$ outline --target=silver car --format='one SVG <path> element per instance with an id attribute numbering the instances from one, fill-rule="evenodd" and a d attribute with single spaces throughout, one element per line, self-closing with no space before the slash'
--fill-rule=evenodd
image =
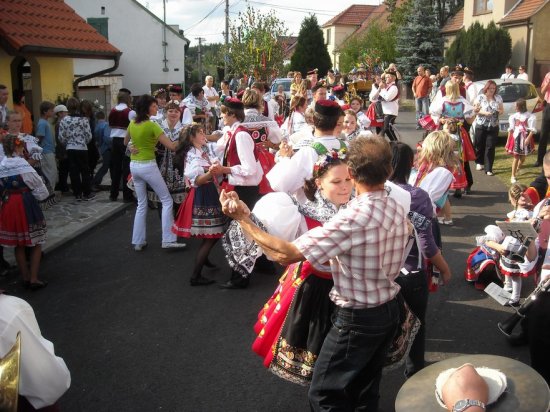
<path id="1" fill-rule="evenodd" d="M 518 79 L 510 79 L 506 80 L 500 79 L 491 79 L 497 84 L 497 92 L 503 99 L 504 112 L 499 118 L 500 135 L 504 135 L 508 133 L 509 122 L 508 122 L 509 116 L 515 113 L 515 103 L 520 97 L 526 100 L 528 110 L 536 115 L 537 119 L 536 124 L 537 131 L 540 132 L 542 123 L 542 114 L 540 113 L 544 107 L 542 101 L 539 97 L 535 85 L 526 80 Z M 473 82 L 478 94 L 483 88 L 487 80 Z"/>

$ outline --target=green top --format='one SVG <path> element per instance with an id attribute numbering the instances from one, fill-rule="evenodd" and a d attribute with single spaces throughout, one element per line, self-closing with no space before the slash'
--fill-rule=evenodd
<path id="1" fill-rule="evenodd" d="M 155 148 L 159 138 L 164 132 L 158 123 L 149 120 L 138 123 L 136 123 L 133 119 L 128 126 L 128 132 L 131 138 L 132 143 L 140 152 L 136 154 L 131 154 L 131 160 L 140 161 L 155 160 Z"/>

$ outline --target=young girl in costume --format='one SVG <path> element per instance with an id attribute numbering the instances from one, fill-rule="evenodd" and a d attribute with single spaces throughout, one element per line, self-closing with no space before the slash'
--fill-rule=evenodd
<path id="1" fill-rule="evenodd" d="M 193 124 L 185 127 L 181 133 L 179 146 L 176 151 L 175 164 L 179 165 L 191 188 L 185 201 L 179 209 L 177 218 L 172 227 L 172 231 L 180 237 L 194 237 L 202 239 L 202 243 L 198 250 L 190 282 L 191 286 L 202 286 L 214 283 L 214 281 L 202 276 L 202 268 L 207 262 L 208 256 L 212 248 L 225 231 L 226 217 L 222 212 L 218 197 L 218 190 L 215 181 L 216 176 L 210 170 L 211 166 L 220 162 L 208 146 L 203 126 L 198 124 Z"/>
<path id="2" fill-rule="evenodd" d="M 530 245 L 528 252 L 524 262 L 519 262 L 510 258 L 511 254 L 518 251 L 523 242 L 514 237 L 505 235 L 499 227 L 494 225 L 489 225 L 485 230 L 487 235 L 477 240 L 487 247 L 498 252 L 500 256 L 499 263 L 500 272 L 505 276 L 504 289 L 512 293 L 510 300 L 505 304 L 508 306 L 519 306 L 520 297 L 522 282 L 522 277 L 526 277 L 535 273 L 536 256 L 535 243 L 534 238 Z M 507 218 L 511 221 L 521 222 L 530 220 L 533 216 L 533 204 L 531 199 L 525 192 L 527 187 L 521 184 L 513 184 L 508 192 L 510 202 L 515 209 L 507 214 Z"/>
<path id="3" fill-rule="evenodd" d="M 517 175 L 525 159 L 525 156 L 534 151 L 534 135 L 536 132 L 535 124 L 536 120 L 536 116 L 527 110 L 526 102 L 523 98 L 516 100 L 516 112 L 509 117 L 508 139 L 506 145 L 506 151 L 514 157 L 512 164 L 511 183 L 515 183 Z"/>
<path id="4" fill-rule="evenodd" d="M 334 307 L 327 294 L 333 286 L 329 265 L 323 273 L 316 270 L 306 261 L 290 265 L 283 274 L 275 291 L 258 315 L 258 321 L 254 328 L 258 335 L 253 345 L 253 350 L 264 359 L 264 365 L 274 373 L 283 378 L 299 384 L 306 384 L 310 382 L 314 364 L 326 334 L 331 326 L 330 317 Z M 345 149 L 338 151 L 325 151 L 315 163 L 313 177 L 305 182 L 304 191 L 308 199 L 304 204 L 300 204 L 288 194 L 277 192 L 268 194 L 258 201 L 252 212 L 251 218 L 272 234 L 292 241 L 311 228 L 321 225 L 332 218 L 341 206 L 349 201 L 352 189 L 352 183 L 344 163 Z M 237 222 L 232 222 L 223 240 L 224 248 L 230 265 L 245 276 L 249 274 L 262 251 L 257 245 L 246 238 Z"/>

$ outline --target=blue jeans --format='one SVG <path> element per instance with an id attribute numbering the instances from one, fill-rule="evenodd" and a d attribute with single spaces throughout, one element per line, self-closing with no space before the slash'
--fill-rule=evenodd
<path id="1" fill-rule="evenodd" d="M 309 393 L 310 406 L 313 411 L 376 411 L 378 407 L 380 379 L 387 349 L 397 329 L 399 318 L 399 309 L 396 299 L 374 308 L 362 309 L 337 308 L 332 318 L 333 325 L 324 342 L 315 366 Z"/>
<path id="2" fill-rule="evenodd" d="M 426 96 L 425 97 L 417 98 L 415 99 L 416 117 L 416 121 L 417 121 L 425 115 L 429 114 L 429 98 L 430 97 Z"/>

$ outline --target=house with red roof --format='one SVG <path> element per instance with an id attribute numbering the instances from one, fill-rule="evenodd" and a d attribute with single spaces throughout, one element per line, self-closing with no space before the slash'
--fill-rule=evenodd
<path id="1" fill-rule="evenodd" d="M 73 59 L 77 58 L 99 60 L 105 62 L 105 73 L 117 70 L 122 52 L 101 35 L 62 0 L 0 0 L 0 84 L 6 85 L 10 91 L 17 89 L 25 91 L 26 103 L 32 111 L 36 120 L 39 116 L 38 107 L 41 101 L 48 100 L 55 102 L 58 98 L 72 95 L 78 83 L 74 80 Z"/>
<path id="2" fill-rule="evenodd" d="M 339 48 L 347 38 L 353 34 L 359 29 L 365 21 L 379 14 L 381 9 L 386 9 L 385 5 L 380 6 L 364 5 L 352 5 L 325 23 L 321 27 L 329 54 L 331 58 L 333 68 L 339 68 Z M 326 75 L 323 72 L 322 76 Z"/>
<path id="3" fill-rule="evenodd" d="M 516 68 L 520 65 L 526 65 L 529 78 L 534 84 L 539 85 L 545 75 L 550 69 L 550 44 L 548 40 L 548 23 L 550 19 L 550 0 L 465 0 L 463 8 L 447 21 L 441 31 L 445 41 L 445 48 L 448 48 L 461 29 L 467 29 L 476 22 L 486 25 L 493 21 L 498 26 L 506 28 L 510 34 L 512 41 L 512 52 L 511 65 Z"/>

